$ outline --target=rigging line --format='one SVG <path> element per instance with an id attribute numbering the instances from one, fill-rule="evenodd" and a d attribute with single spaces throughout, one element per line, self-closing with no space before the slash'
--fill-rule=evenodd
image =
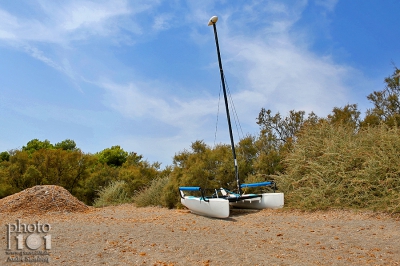
<path id="1" fill-rule="evenodd" d="M 239 139 L 239 140 L 243 139 L 244 136 L 240 121 L 235 106 L 232 96 L 230 92 L 229 87 L 228 88 L 229 100 L 230 100 L 232 108 L 232 111 L 234 115 L 235 124 Z M 239 131 L 240 128 L 240 133 Z M 240 134 L 241 132 L 241 136 Z"/>
<path id="2" fill-rule="evenodd" d="M 244 139 L 244 135 L 238 115 L 233 100 L 230 90 L 224 75 L 224 77 L 226 86 L 229 97 L 229 101 L 230 99 L 232 113 L 234 114 L 234 118 L 236 129 L 238 134 L 239 140 L 240 141 Z M 244 150 L 239 151 L 239 152 L 243 157 L 244 159 L 246 156 Z M 243 136 L 240 136 L 239 129 L 239 127 L 242 135 Z"/>
<path id="3" fill-rule="evenodd" d="M 217 132 L 218 128 L 219 114 L 220 101 L 221 97 L 221 93 L 222 87 L 220 82 L 220 88 L 219 92 L 218 105 L 217 115 L 216 124 L 215 132 L 214 143 L 214 149 L 216 145 Z"/>
<path id="4" fill-rule="evenodd" d="M 229 98 L 231 105 L 231 109 L 234 115 L 233 116 L 235 123 L 236 128 L 239 139 L 239 141 L 243 139 L 244 137 L 243 131 L 241 126 L 239 118 L 237 113 L 236 110 L 232 97 L 229 87 L 229 86 L 225 77 L 224 75 L 224 78 L 227 90 L 229 97 Z M 239 127 L 241 132 L 242 135 L 240 137 Z"/>
<path id="5" fill-rule="evenodd" d="M 234 106 L 233 99 L 231 98 L 230 100 L 233 106 L 234 112 L 234 117 L 236 129 L 238 133 L 239 139 L 239 141 L 243 139 L 244 137 L 243 129 L 242 129 L 240 121 L 238 115 Z"/>
<path id="6" fill-rule="evenodd" d="M 224 74 L 224 78 L 228 96 L 230 103 L 231 114 L 232 112 L 236 128 L 237 134 L 238 134 L 239 142 L 244 139 L 243 129 L 242 129 L 240 121 L 235 106 L 232 96 L 232 95 L 230 91 L 229 86 L 225 77 L 225 75 Z M 245 157 L 245 153 L 244 150 L 240 150 L 242 151 L 238 153 L 243 156 L 243 158 Z M 242 135 L 243 136 L 240 136 L 239 127 Z"/>

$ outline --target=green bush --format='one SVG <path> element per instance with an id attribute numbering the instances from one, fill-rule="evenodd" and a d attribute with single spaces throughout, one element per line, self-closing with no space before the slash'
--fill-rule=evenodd
<path id="1" fill-rule="evenodd" d="M 113 205 L 117 205 L 132 202 L 132 198 L 128 195 L 126 188 L 126 183 L 123 181 L 112 181 L 109 185 L 105 187 L 98 192 L 98 198 L 95 199 L 93 206 L 96 207 L 101 207 Z"/>

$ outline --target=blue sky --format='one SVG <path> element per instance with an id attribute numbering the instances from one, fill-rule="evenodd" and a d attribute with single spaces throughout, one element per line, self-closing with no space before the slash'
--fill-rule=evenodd
<path id="1" fill-rule="evenodd" d="M 194 140 L 204 140 L 207 144 L 229 143 L 223 106 L 220 102 L 217 138 L 215 133 L 218 110 L 220 84 L 215 45 L 212 28 L 206 25 L 213 14 L 219 17 L 217 25 L 225 75 L 244 134 L 258 135 L 259 130 L 256 119 L 262 107 L 286 115 L 291 110 L 313 111 L 319 116 L 326 116 L 336 107 L 357 103 L 363 114 L 371 105 L 365 97 L 370 93 L 384 88 L 383 79 L 393 73 L 393 63 L 400 66 L 400 39 L 398 19 L 400 12 L 400 2 L 396 0 L 321 0 L 277 1 L 273 0 L 223 1 L 196 1 L 162 0 L 130 1 L 119 0 L 87 1 L 57 1 L 49 0 L 9 1 L 1 0 L 0 8 L 0 151 L 20 148 L 32 139 L 48 140 L 53 143 L 72 138 L 84 152 L 94 153 L 118 144 L 125 150 L 140 153 L 150 162 L 161 162 L 162 166 L 171 165 L 174 154 L 188 148 Z"/>

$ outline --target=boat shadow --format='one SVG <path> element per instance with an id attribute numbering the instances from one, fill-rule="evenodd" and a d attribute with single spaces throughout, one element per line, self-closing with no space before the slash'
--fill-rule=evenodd
<path id="1" fill-rule="evenodd" d="M 220 220 L 232 222 L 236 222 L 239 220 L 235 219 L 235 218 L 246 215 L 248 215 L 260 212 L 262 210 L 250 209 L 240 209 L 232 208 L 231 210 L 230 208 L 230 213 L 229 217 L 225 218 L 219 218 L 206 216 L 192 212 L 188 211 L 189 214 L 190 212 L 193 216 L 194 215 L 205 218 L 205 219 Z"/>
<path id="2" fill-rule="evenodd" d="M 240 209 L 232 208 L 231 210 L 230 208 L 230 213 L 229 217 L 225 218 L 206 217 L 206 218 L 211 219 L 222 220 L 232 222 L 236 222 L 238 221 L 236 218 L 247 215 L 257 213 L 261 210 L 251 209 Z"/>
<path id="3" fill-rule="evenodd" d="M 260 210 L 256 209 L 243 209 L 233 208 L 231 209 L 230 210 L 230 217 L 238 217 L 251 214 L 260 212 Z"/>

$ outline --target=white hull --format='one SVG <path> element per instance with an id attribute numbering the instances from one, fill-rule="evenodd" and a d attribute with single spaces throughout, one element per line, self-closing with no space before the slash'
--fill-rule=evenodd
<path id="1" fill-rule="evenodd" d="M 227 199 L 217 198 L 211 198 L 207 201 L 199 197 L 185 196 L 181 199 L 181 203 L 188 208 L 192 212 L 201 215 L 210 217 L 221 218 L 228 218 L 230 213 L 229 208 L 229 202 Z"/>
<path id="2" fill-rule="evenodd" d="M 254 198 L 241 200 L 236 202 L 230 202 L 231 206 L 236 208 L 251 209 L 264 209 L 268 208 L 271 209 L 275 209 L 282 208 L 284 205 L 284 193 L 263 193 L 261 197 Z M 247 195 L 245 194 L 244 193 L 243 197 Z"/>

